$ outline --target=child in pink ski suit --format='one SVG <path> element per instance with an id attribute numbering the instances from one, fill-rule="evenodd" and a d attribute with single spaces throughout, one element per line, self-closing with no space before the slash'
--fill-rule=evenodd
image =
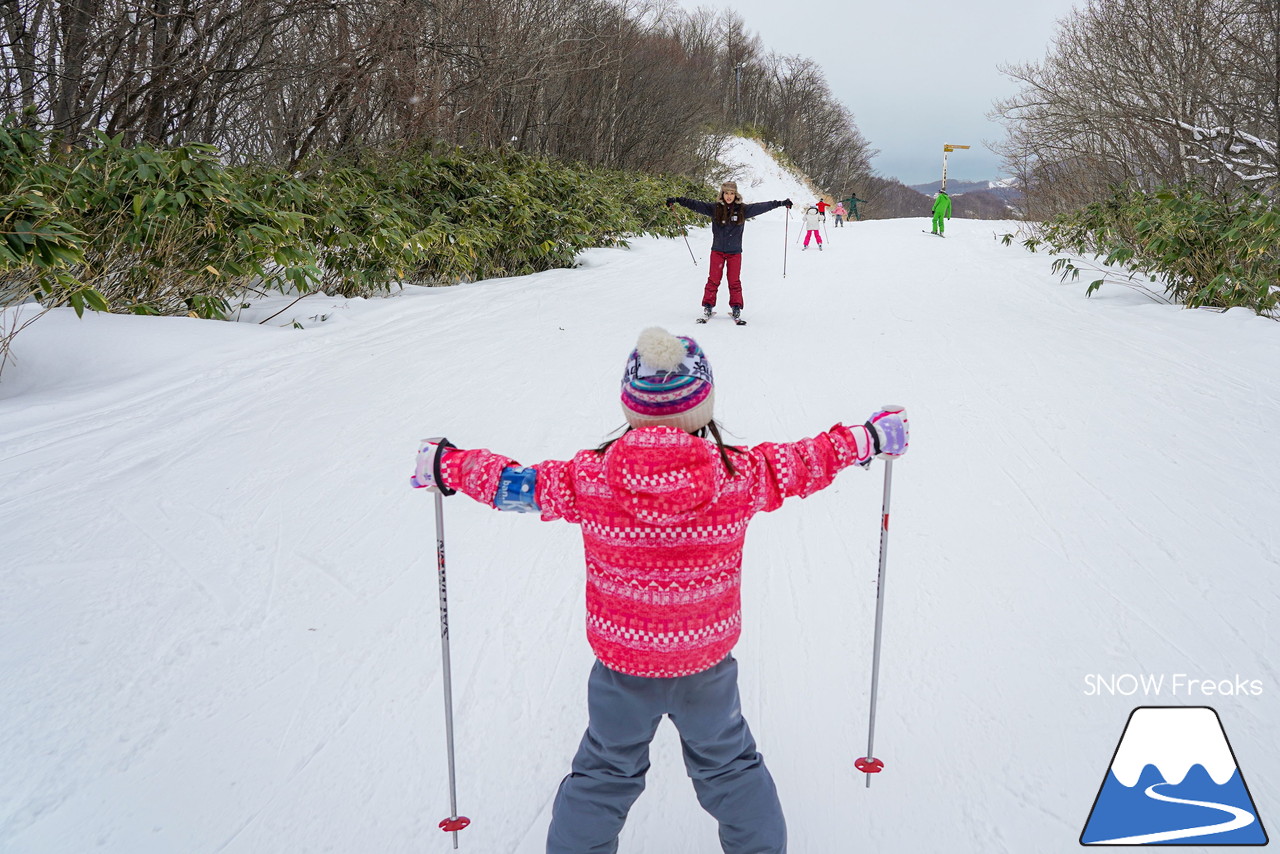
<path id="1" fill-rule="evenodd" d="M 816 207 L 810 206 L 803 215 L 803 223 L 805 230 L 803 249 L 808 248 L 811 237 L 816 238 L 820 250 L 823 242 L 820 230 L 821 226 L 821 217 Z"/>
<path id="2" fill-rule="evenodd" d="M 670 716 L 680 734 L 686 767 L 701 805 L 718 820 L 725 854 L 785 854 L 786 828 L 774 783 L 741 712 L 733 650 L 741 629 L 740 578 L 745 530 L 754 513 L 777 510 L 788 496 L 804 497 L 828 486 L 841 469 L 907 451 L 907 417 L 900 407 L 885 407 L 854 428 L 839 424 L 809 440 L 744 447 L 725 446 L 713 417 L 714 381 L 706 356 L 694 340 L 653 328 L 645 330 L 627 361 L 620 398 L 629 427 L 620 437 L 565 461 L 550 460 L 526 467 L 503 455 L 428 442 L 421 450 L 412 484 L 450 493 L 456 489 L 495 509 L 540 512 L 542 520 L 561 519 L 580 526 L 585 546 L 587 638 L 597 659 L 588 681 L 589 723 L 571 767 L 556 795 L 547 841 L 547 854 L 613 854 L 630 807 L 643 790 L 649 744 L 663 716 Z"/>

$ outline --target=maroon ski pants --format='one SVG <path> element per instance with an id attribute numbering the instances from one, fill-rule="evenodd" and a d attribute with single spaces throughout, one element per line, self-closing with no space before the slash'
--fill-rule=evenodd
<path id="1" fill-rule="evenodd" d="M 744 306 L 740 277 L 741 253 L 726 253 L 714 250 L 711 252 L 709 277 L 705 287 L 702 306 L 716 306 L 717 296 L 723 274 L 727 267 L 727 274 L 730 306 L 740 308 Z"/>

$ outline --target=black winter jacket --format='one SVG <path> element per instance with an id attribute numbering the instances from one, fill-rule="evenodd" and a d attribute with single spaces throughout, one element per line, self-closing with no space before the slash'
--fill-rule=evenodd
<path id="1" fill-rule="evenodd" d="M 716 206 L 722 202 L 705 202 L 676 196 L 675 202 L 691 210 L 711 218 L 713 237 L 712 250 L 728 254 L 740 254 L 742 250 L 742 236 L 746 220 L 784 205 L 782 201 L 769 201 L 746 204 L 740 203 L 733 205 L 729 213 L 728 221 L 722 224 L 718 223 L 714 215 Z"/>

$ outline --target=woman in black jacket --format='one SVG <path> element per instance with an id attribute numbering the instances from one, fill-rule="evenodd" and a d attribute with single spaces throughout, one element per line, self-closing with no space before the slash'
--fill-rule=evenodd
<path id="1" fill-rule="evenodd" d="M 668 207 L 677 204 L 711 218 L 713 238 L 710 262 L 710 271 L 702 300 L 704 320 L 712 315 L 723 273 L 727 267 L 730 305 L 734 319 L 738 321 L 744 304 L 740 276 L 743 228 L 746 220 L 781 206 L 791 207 L 791 199 L 744 204 L 735 182 L 722 183 L 720 198 L 715 202 L 704 202 L 681 197 L 673 197 L 666 200 Z"/>

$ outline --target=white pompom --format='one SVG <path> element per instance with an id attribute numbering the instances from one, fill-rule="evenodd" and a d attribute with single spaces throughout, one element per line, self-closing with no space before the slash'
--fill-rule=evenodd
<path id="1" fill-rule="evenodd" d="M 636 349 L 643 363 L 647 366 L 659 371 L 673 371 L 681 364 L 686 355 L 686 343 L 660 327 L 651 327 L 642 332 L 636 345 Z"/>

